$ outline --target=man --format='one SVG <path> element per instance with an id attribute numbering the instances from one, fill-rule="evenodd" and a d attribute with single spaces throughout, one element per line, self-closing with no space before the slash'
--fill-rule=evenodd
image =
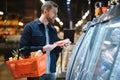
<path id="1" fill-rule="evenodd" d="M 27 24 L 24 29 L 22 33 L 22 35 L 20 41 L 20 47 L 25 49 L 25 56 L 30 55 L 30 52 L 34 51 L 41 50 L 46 53 L 48 54 L 47 59 L 47 69 L 46 74 L 42 75 L 41 77 L 31 78 L 27 78 L 27 80 L 55 80 L 56 64 L 57 57 L 60 52 L 61 52 L 64 47 L 68 46 L 67 44 L 63 44 L 58 46 L 54 43 L 60 40 L 59 39 L 57 35 L 56 29 L 52 26 L 52 23 L 54 23 L 56 16 L 57 18 L 58 9 L 58 5 L 52 1 L 47 1 L 42 5 L 41 10 L 41 14 L 40 18 Z M 70 41 L 68 40 L 66 43 L 67 43 Z"/>

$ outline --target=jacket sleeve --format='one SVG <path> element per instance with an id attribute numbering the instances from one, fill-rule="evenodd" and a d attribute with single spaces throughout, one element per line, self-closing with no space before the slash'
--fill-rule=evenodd
<path id="1" fill-rule="evenodd" d="M 52 50 L 54 52 L 52 53 L 59 54 L 61 51 L 62 53 L 63 48 L 62 48 L 58 46 L 56 47 Z M 53 38 L 57 40 L 55 40 L 56 42 L 60 40 L 57 34 L 57 32 L 55 28 L 54 30 L 55 34 L 55 38 Z"/>

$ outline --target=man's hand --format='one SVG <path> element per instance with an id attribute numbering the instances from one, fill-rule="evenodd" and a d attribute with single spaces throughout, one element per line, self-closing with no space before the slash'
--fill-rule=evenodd
<path id="1" fill-rule="evenodd" d="M 43 48 L 44 53 L 45 51 L 49 51 L 53 50 L 56 46 L 56 44 L 47 44 L 49 45 L 45 45 Z"/>
<path id="2" fill-rule="evenodd" d="M 65 44 L 64 44 L 59 47 L 64 48 L 70 45 L 72 43 L 70 42 Z"/>
<path id="3" fill-rule="evenodd" d="M 56 42 L 56 45 L 62 47 L 60 48 L 64 48 L 70 45 L 71 43 L 72 42 L 68 39 L 66 39 Z"/>

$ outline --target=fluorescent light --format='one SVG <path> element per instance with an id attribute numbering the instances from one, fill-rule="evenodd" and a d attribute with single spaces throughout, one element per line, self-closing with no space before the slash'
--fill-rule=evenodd
<path id="1" fill-rule="evenodd" d="M 81 21 L 78 21 L 78 25 L 81 25 L 83 22 L 83 20 L 79 20 Z"/>
<path id="2" fill-rule="evenodd" d="M 77 27 L 82 25 L 83 24 L 83 20 L 86 19 L 86 18 L 89 14 L 89 9 L 82 17 L 82 19 L 78 21 L 76 25 L 75 26 Z"/>
<path id="3" fill-rule="evenodd" d="M 72 0 L 67 0 L 69 2 Z"/>
<path id="4" fill-rule="evenodd" d="M 75 23 L 75 27 L 78 27 L 80 25 L 76 24 Z"/>
<path id="5" fill-rule="evenodd" d="M 84 15 L 82 18 L 82 19 L 86 19 L 86 18 L 89 14 L 89 9 Z"/>
<path id="6" fill-rule="evenodd" d="M 56 21 L 59 22 L 60 22 L 60 20 L 57 16 Z"/>
<path id="7" fill-rule="evenodd" d="M 45 0 L 39 0 L 43 3 L 45 3 Z"/>
<path id="8" fill-rule="evenodd" d="M 19 22 L 18 24 L 19 26 L 23 26 L 25 24 L 23 22 Z"/>
<path id="9" fill-rule="evenodd" d="M 1 11 L 0 10 L 0 15 L 3 15 L 5 13 Z"/>
<path id="10" fill-rule="evenodd" d="M 68 4 L 70 4 L 70 2 L 65 2 Z"/>
<path id="11" fill-rule="evenodd" d="M 63 26 L 63 22 L 58 23 L 62 26 Z"/>

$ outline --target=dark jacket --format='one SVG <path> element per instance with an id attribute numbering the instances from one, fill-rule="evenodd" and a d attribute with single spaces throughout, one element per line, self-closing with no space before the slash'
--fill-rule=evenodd
<path id="1" fill-rule="evenodd" d="M 20 47 L 23 48 L 24 46 L 25 50 L 24 52 L 25 56 L 27 55 L 30 55 L 30 52 L 33 51 L 42 50 L 43 46 L 47 45 L 46 44 L 45 28 L 43 24 L 43 23 L 40 22 L 39 19 L 36 20 L 27 24 L 26 25 L 22 33 L 22 35 L 20 39 Z M 62 50 L 62 48 L 58 47 L 55 48 L 51 51 L 50 52 L 51 63 L 50 64 L 50 70 L 51 72 L 55 72 L 56 70 L 56 61 L 59 55 L 59 54 Z M 58 38 L 56 30 L 51 24 L 48 24 L 47 26 L 49 29 L 49 33 L 48 31 L 49 35 L 49 38 L 50 42 L 48 43 L 52 44 L 60 39 Z"/>

